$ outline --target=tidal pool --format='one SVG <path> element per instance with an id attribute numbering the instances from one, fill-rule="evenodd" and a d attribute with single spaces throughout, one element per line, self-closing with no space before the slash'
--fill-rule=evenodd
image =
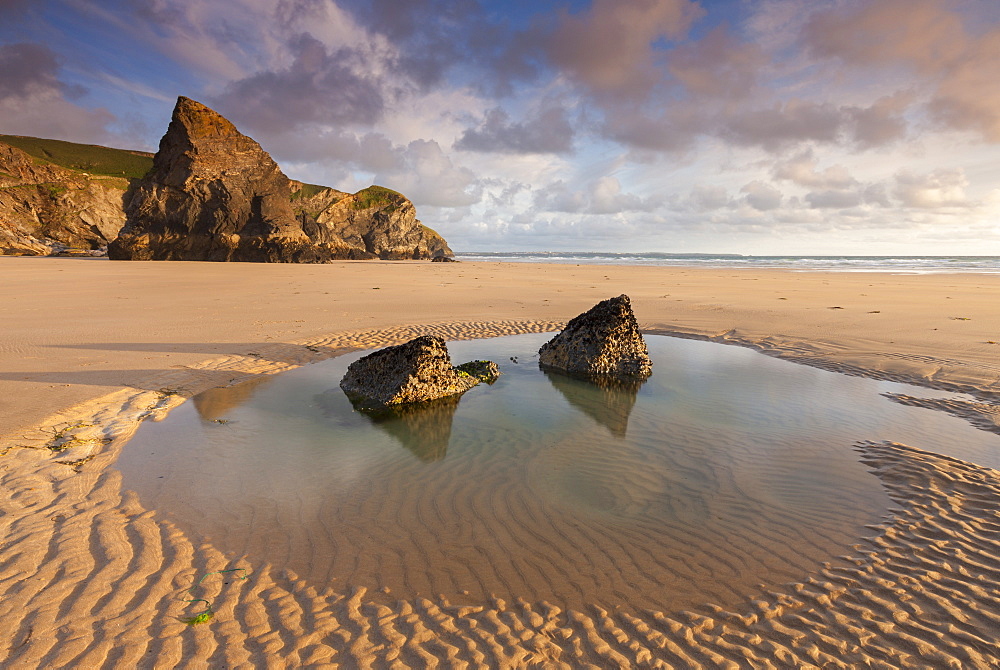
<path id="1" fill-rule="evenodd" d="M 1000 464 L 1000 438 L 943 413 L 900 405 L 880 395 L 889 392 L 928 397 L 960 397 L 906 385 L 847 376 L 778 360 L 741 347 L 658 336 L 646 336 L 655 371 L 646 383 L 599 385 L 538 369 L 537 349 L 552 333 L 448 343 L 454 364 L 478 358 L 497 361 L 504 373 L 494 385 L 480 385 L 461 396 L 374 417 L 355 411 L 337 384 L 359 352 L 194 397 L 160 422 L 144 423 L 117 460 L 125 488 L 195 539 L 207 541 L 233 558 L 247 555 L 253 563 L 288 569 L 314 585 L 344 591 L 363 585 L 376 600 L 444 596 L 455 602 L 481 602 L 488 598 L 543 600 L 565 607 L 599 606 L 674 611 L 709 602 L 726 607 L 839 560 L 892 506 L 878 479 L 861 464 L 853 446 L 861 440 L 890 440 L 996 467 Z"/>

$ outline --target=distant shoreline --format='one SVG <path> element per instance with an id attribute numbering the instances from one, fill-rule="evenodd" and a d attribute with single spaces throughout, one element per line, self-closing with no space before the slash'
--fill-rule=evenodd
<path id="1" fill-rule="evenodd" d="M 881 272 L 902 274 L 977 273 L 1000 274 L 1000 256 L 862 255 L 757 255 L 694 253 L 557 251 L 515 251 L 509 252 L 465 251 L 454 253 L 457 260 L 488 262 L 577 264 L 598 264 L 636 266 L 766 269 L 785 269 L 798 271 L 851 272 Z"/>

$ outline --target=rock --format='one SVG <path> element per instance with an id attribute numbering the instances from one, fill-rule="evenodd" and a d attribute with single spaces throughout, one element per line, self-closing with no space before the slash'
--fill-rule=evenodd
<path id="1" fill-rule="evenodd" d="M 290 181 L 257 142 L 239 132 L 231 122 L 199 102 L 180 97 L 153 163 L 153 168 L 139 183 L 127 211 L 126 225 L 109 249 L 110 258 L 130 260 L 176 260 L 322 262 L 337 259 L 416 259 L 452 254 L 442 237 L 416 220 L 414 205 L 400 194 L 376 185 L 352 194 Z"/>
<path id="2" fill-rule="evenodd" d="M 379 258 L 385 260 L 426 259 L 437 256 L 448 257 L 452 252 L 442 237 L 418 221 L 413 203 L 400 193 L 384 187 L 374 185 L 352 195 L 330 189 L 311 196 L 297 199 L 294 204 L 304 230 L 315 242 L 323 244 L 343 244 L 352 250 L 354 258 Z"/>
<path id="3" fill-rule="evenodd" d="M 29 154 L 5 143 L 0 143 L 0 253 L 7 255 L 50 255 L 67 252 L 87 255 L 101 252 L 117 235 L 125 221 L 123 202 L 128 196 L 128 183 L 126 179 L 90 175 L 33 159 Z"/>
<path id="4" fill-rule="evenodd" d="M 101 255 L 111 246 L 110 256 L 117 259 L 294 261 L 315 262 L 337 259 L 426 259 L 453 254 L 442 237 L 416 219 L 414 205 L 401 194 L 375 185 L 352 195 L 327 187 L 289 181 L 261 147 L 213 110 L 186 98 L 180 98 L 157 154 L 21 136 L 0 135 L 0 254 L 42 254 Z"/>
<path id="5" fill-rule="evenodd" d="M 585 313 L 573 318 L 562 331 L 539 349 L 539 364 L 544 367 L 587 375 L 606 375 L 624 377 L 647 378 L 651 373 L 651 363 L 645 342 L 640 332 L 627 295 L 622 295 L 601 302 Z"/>
<path id="6" fill-rule="evenodd" d="M 479 381 L 489 384 L 493 384 L 501 374 L 498 366 L 495 362 L 483 360 L 477 360 L 461 364 L 455 368 L 458 372 L 470 375 Z"/>
<path id="7" fill-rule="evenodd" d="M 177 102 L 167 131 L 161 140 L 150 171 L 138 182 L 134 195 L 126 209 L 126 225 L 109 247 L 109 257 L 121 260 L 179 260 L 321 262 L 333 257 L 330 249 L 315 245 L 302 229 L 292 209 L 289 180 L 257 142 L 239 132 L 231 122 L 202 104 L 181 96 Z"/>
<path id="8" fill-rule="evenodd" d="M 458 260 L 450 256 L 438 255 L 431 258 L 431 262 L 459 262 Z"/>
<path id="9" fill-rule="evenodd" d="M 425 401 L 463 393 L 477 384 L 479 380 L 468 374 L 460 374 L 452 365 L 444 340 L 433 336 L 422 336 L 400 345 L 385 348 L 368 355 L 352 363 L 340 383 L 341 387 L 359 409 L 377 409 L 388 406 Z"/>

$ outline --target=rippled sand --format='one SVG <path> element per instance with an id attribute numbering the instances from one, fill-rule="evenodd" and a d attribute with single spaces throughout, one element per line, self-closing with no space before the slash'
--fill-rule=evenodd
<path id="1" fill-rule="evenodd" d="M 0 664 L 9 667 L 372 667 L 445 665 L 459 667 L 743 667 L 994 667 L 1000 654 L 1000 544 L 1000 471 L 892 443 L 858 443 L 859 457 L 882 482 L 897 508 L 839 561 L 767 588 L 753 602 L 721 606 L 706 603 L 678 613 L 638 606 L 634 612 L 501 598 L 464 602 L 433 597 L 396 600 L 364 590 L 317 589 L 293 573 L 246 558 L 235 562 L 249 573 L 210 576 L 196 593 L 214 604 L 215 617 L 208 625 L 188 626 L 177 619 L 196 611 L 186 590 L 206 573 L 232 566 L 217 548 L 196 542 L 125 495 L 113 462 L 140 421 L 157 417 L 199 390 L 286 369 L 350 348 L 379 346 L 429 332 L 453 339 L 553 330 L 560 324 L 535 303 L 530 319 L 452 320 L 442 324 L 338 332 L 332 336 L 257 343 L 244 351 L 173 369 L 162 363 L 141 373 L 142 389 L 103 381 L 105 393 L 63 411 L 51 403 L 34 431 L 22 426 L 3 435 L 0 464 L 0 622 Z M 815 345 L 805 332 L 783 333 L 785 321 L 749 316 L 725 303 L 694 327 L 672 322 L 669 312 L 653 310 L 639 321 L 665 330 L 706 332 L 713 322 L 725 338 L 830 369 L 915 380 L 938 386 L 980 391 L 979 402 L 938 406 L 995 431 L 996 365 L 958 334 L 947 357 L 934 353 L 938 334 L 920 337 L 901 298 L 899 357 L 893 358 L 893 330 L 863 332 L 842 325 L 823 329 L 830 293 L 813 300 Z M 95 333 L 68 320 L 63 327 L 77 343 L 95 342 Z M 550 279 L 546 295 L 578 285 L 579 278 Z M 37 345 L 23 346 L 5 338 L 6 356 L 38 352 Z M 975 295 L 939 277 L 935 291 Z M 34 389 L 29 382 L 23 401 L 56 402 Z M 825 276 L 842 291 L 860 280 Z M 189 318 L 192 308 L 185 298 L 175 307 L 179 318 Z M 589 282 L 615 269 L 587 268 Z M 690 296 L 679 322 L 696 313 Z M 580 294 L 559 312 L 576 310 Z M 720 304 L 727 301 L 724 286 L 717 285 Z M 4 388 L 20 388 L 10 373 Z M 977 319 L 964 312 L 940 316 Z M 52 300 L 41 286 L 38 301 Z M 701 308 L 713 312 L 707 294 Z M 940 326 L 961 329 L 965 321 Z"/>

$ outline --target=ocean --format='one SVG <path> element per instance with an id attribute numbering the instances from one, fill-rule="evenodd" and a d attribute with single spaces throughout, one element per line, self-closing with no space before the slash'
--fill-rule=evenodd
<path id="1" fill-rule="evenodd" d="M 722 268 L 776 268 L 797 271 L 883 272 L 899 274 L 958 273 L 1000 273 L 1000 256 L 793 256 L 755 256 L 734 254 L 672 253 L 628 253 L 532 251 L 528 252 L 455 252 L 457 260 L 488 262 L 520 262 L 574 264 L 592 264 Z"/>

